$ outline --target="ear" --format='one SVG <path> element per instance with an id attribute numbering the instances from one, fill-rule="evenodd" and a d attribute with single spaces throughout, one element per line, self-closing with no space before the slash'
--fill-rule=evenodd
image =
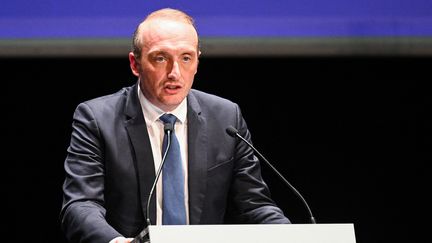
<path id="1" fill-rule="evenodd" d="M 199 62 L 199 58 L 201 55 L 201 51 L 198 51 L 197 65 L 197 67 L 195 73 L 195 75 L 198 71 Z"/>
<path id="2" fill-rule="evenodd" d="M 139 63 L 136 58 L 133 52 L 130 52 L 129 55 L 130 69 L 131 67 L 132 72 L 135 76 L 139 77 L 139 72 L 140 68 Z"/>

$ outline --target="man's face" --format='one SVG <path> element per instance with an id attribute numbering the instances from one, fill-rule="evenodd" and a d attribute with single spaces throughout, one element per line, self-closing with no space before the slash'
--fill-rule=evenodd
<path id="1" fill-rule="evenodd" d="M 171 111 L 179 105 L 187 95 L 192 86 L 195 74 L 197 73 L 199 50 L 198 52 L 198 36 L 193 26 L 189 24 L 176 21 L 168 20 L 154 19 L 145 23 L 140 31 L 140 37 L 143 44 L 142 49 L 141 58 L 137 59 L 132 52 L 128 54 L 133 74 L 140 78 L 140 88 L 147 99 L 155 105 L 165 111 Z"/>

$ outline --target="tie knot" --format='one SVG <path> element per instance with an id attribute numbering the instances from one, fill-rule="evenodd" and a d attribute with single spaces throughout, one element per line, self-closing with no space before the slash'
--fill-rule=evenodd
<path id="1" fill-rule="evenodd" d="M 171 124 L 174 128 L 175 123 L 177 119 L 175 115 L 165 113 L 165 114 L 161 115 L 159 119 L 165 124 Z"/>

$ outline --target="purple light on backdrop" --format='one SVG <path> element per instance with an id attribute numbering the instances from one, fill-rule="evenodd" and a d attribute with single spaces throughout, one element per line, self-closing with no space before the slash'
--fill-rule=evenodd
<path id="1" fill-rule="evenodd" d="M 235 38 L 248 37 L 370 37 L 389 36 L 432 37 L 432 0 L 336 0 L 331 1 L 319 0 L 305 0 L 301 1 L 271 0 L 262 1 L 250 0 L 189 1 L 179 0 L 174 1 L 112 0 L 108 2 L 100 0 L 87 1 L 83 0 L 67 1 L 43 0 L 16 0 L 3 2 L 0 11 L 0 39 L 7 39 L 26 38 L 30 39 L 71 38 L 130 38 L 135 26 L 145 15 L 154 10 L 164 7 L 170 7 L 182 9 L 195 17 L 201 37 L 231 37 Z"/>

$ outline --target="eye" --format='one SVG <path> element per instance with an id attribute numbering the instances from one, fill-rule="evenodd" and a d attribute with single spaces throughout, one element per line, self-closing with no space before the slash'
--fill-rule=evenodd
<path id="1" fill-rule="evenodd" d="M 184 55 L 182 58 L 183 62 L 190 62 L 192 60 L 191 56 L 187 55 Z"/>
<path id="2" fill-rule="evenodd" d="M 162 63 L 166 61 L 166 57 L 161 55 L 157 55 L 159 56 L 156 56 L 153 58 L 155 62 L 160 63 Z"/>

